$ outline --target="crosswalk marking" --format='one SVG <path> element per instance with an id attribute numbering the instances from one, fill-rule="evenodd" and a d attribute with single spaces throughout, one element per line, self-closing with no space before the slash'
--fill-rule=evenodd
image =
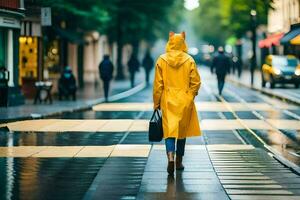
<path id="1" fill-rule="evenodd" d="M 76 126 L 81 125 L 79 124 L 83 122 L 80 120 L 58 120 L 51 124 L 40 128 L 38 131 L 45 132 L 51 131 L 54 132 L 64 132 L 69 130 Z M 25 124 L 29 126 L 31 125 Z"/>
<path id="2" fill-rule="evenodd" d="M 280 185 L 274 184 L 268 184 L 264 185 L 224 185 L 224 188 L 227 189 L 242 189 L 240 188 L 247 189 L 262 189 L 260 188 L 267 189 L 279 189 L 284 188 Z"/>
<path id="3" fill-rule="evenodd" d="M 280 195 L 276 195 L 276 196 L 274 195 L 270 197 L 270 195 L 257 195 L 253 194 L 255 195 L 229 195 L 232 200 L 266 200 L 270 199 L 275 200 L 299 200 L 300 198 L 300 196 L 296 196 Z"/>
<path id="4" fill-rule="evenodd" d="M 106 103 L 100 104 L 93 106 L 93 110 L 96 111 L 153 111 L 153 103 L 147 102 L 149 103 L 139 102 L 133 102 L 131 103 Z M 243 103 L 239 103 L 233 102 L 234 103 L 229 103 L 231 108 L 235 111 L 250 111 L 254 110 L 259 111 L 272 111 L 273 107 L 270 105 L 266 103 L 247 103 L 247 107 Z M 229 111 L 223 102 L 196 102 L 196 107 L 198 111 L 205 111 L 220 112 L 224 112 Z M 293 106 L 279 106 L 280 108 L 285 109 L 295 109 L 295 107 Z"/>
<path id="5" fill-rule="evenodd" d="M 107 123 L 109 122 L 104 120 L 103 121 L 95 120 L 86 120 L 82 121 L 79 125 L 72 127 L 69 131 L 73 132 L 74 131 L 83 130 L 83 129 L 87 131 L 88 132 L 96 132 Z"/>
<path id="6" fill-rule="evenodd" d="M 296 130 L 300 130 L 300 121 L 298 120 L 283 120 L 279 119 L 281 120 L 275 119 L 268 119 L 267 121 L 275 127 L 279 129 L 283 129 Z"/>
<path id="7" fill-rule="evenodd" d="M 116 145 L 116 147 L 112 153 L 111 156 L 114 157 L 148 157 L 149 153 L 150 153 L 151 145 Z"/>
<path id="8" fill-rule="evenodd" d="M 15 147 L 0 147 L 0 157 L 29 157 L 46 149 L 48 148 L 45 146 L 17 146 Z"/>
<path id="9" fill-rule="evenodd" d="M 134 120 L 122 120 L 117 119 L 113 120 L 107 120 L 106 119 L 107 123 L 97 131 L 101 132 L 124 132 L 128 131 L 130 127 L 131 127 Z M 79 131 L 81 131 L 80 129 Z"/>
<path id="10" fill-rule="evenodd" d="M 48 158 L 73 157 L 148 157 L 152 145 L 133 145 L 117 144 L 119 145 L 101 146 L 22 146 L 4 147 L 0 147 L 0 157 L 27 157 Z"/>
<path id="11" fill-rule="evenodd" d="M 44 119 L 42 120 L 30 120 L 14 122 L 6 124 L 2 124 L 2 126 L 7 126 L 11 131 L 38 132 L 107 132 L 105 133 L 114 132 L 124 132 L 128 131 L 135 132 L 148 132 L 148 120 L 117 119 L 107 120 L 77 120 L 55 119 Z M 245 129 L 238 120 L 209 119 L 203 119 L 200 124 L 202 130 L 228 130 Z M 292 130 L 300 130 L 300 124 L 298 120 L 270 120 L 271 123 L 279 129 Z M 249 128 L 259 130 L 274 130 L 274 128 L 267 123 L 261 120 L 246 119 L 242 119 L 243 123 L 247 125 Z"/>
<path id="12" fill-rule="evenodd" d="M 275 191 L 275 189 L 271 190 L 253 190 L 237 189 L 228 189 L 226 190 L 229 195 L 239 195 L 244 194 L 242 195 L 249 194 L 260 194 L 277 195 L 292 195 L 293 193 L 289 191 L 285 190 L 280 190 L 276 189 Z"/>

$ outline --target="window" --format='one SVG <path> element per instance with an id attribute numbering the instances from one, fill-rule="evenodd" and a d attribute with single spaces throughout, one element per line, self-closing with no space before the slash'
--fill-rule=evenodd
<path id="1" fill-rule="evenodd" d="M 287 66 L 292 67 L 297 67 L 299 63 L 299 60 L 295 58 L 279 57 L 274 57 L 273 60 L 273 62 L 272 62 L 274 66 L 283 67 Z"/>

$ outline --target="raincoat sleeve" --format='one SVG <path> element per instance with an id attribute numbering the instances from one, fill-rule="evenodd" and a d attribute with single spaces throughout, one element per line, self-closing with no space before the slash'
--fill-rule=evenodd
<path id="1" fill-rule="evenodd" d="M 191 63 L 190 80 L 190 91 L 194 94 L 192 95 L 197 96 L 199 88 L 200 88 L 201 83 L 201 79 L 196 66 L 195 62 L 193 62 Z"/>
<path id="2" fill-rule="evenodd" d="M 164 86 L 163 81 L 162 71 L 161 66 L 161 58 L 159 58 L 156 63 L 155 68 L 155 76 L 153 86 L 153 95 L 154 109 L 158 109 L 160 106 L 160 102 Z"/>

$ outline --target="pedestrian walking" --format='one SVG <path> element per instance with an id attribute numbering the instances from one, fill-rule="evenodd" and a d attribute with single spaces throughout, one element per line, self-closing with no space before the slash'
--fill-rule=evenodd
<path id="1" fill-rule="evenodd" d="M 211 71 L 212 73 L 216 73 L 217 76 L 218 86 L 219 95 L 222 95 L 222 91 L 224 87 L 226 74 L 230 72 L 230 65 L 231 67 L 230 59 L 229 57 L 225 55 L 223 47 L 220 47 L 219 46 L 217 55 L 214 57 L 211 66 Z"/>
<path id="2" fill-rule="evenodd" d="M 145 70 L 145 75 L 147 86 L 149 83 L 149 76 L 152 69 L 154 65 L 153 57 L 152 59 L 149 49 L 146 53 L 144 58 L 142 64 Z"/>
<path id="3" fill-rule="evenodd" d="M 241 76 L 242 70 L 242 63 L 241 59 L 236 56 L 234 57 L 233 58 L 233 64 L 235 65 L 235 69 L 237 69 L 238 74 L 238 78 L 242 77 Z"/>
<path id="4" fill-rule="evenodd" d="M 108 97 L 110 82 L 113 77 L 113 70 L 114 68 L 112 62 L 110 60 L 109 55 L 104 55 L 104 57 L 102 61 L 99 65 L 99 70 L 100 78 L 102 79 L 104 92 L 105 100 L 107 103 L 108 101 Z"/>
<path id="5" fill-rule="evenodd" d="M 187 54 L 188 49 L 185 40 L 185 33 L 176 34 L 173 32 L 169 32 L 169 40 L 166 46 L 166 53 L 161 55 L 156 62 L 155 71 L 155 76 L 153 90 L 154 109 L 161 109 L 162 113 L 163 129 L 163 136 L 165 140 L 166 149 L 168 161 L 168 165 L 167 170 L 169 175 L 173 175 L 175 166 L 177 170 L 183 170 L 184 168 L 182 162 L 185 150 L 186 137 L 199 136 L 201 135 L 197 113 L 194 102 L 194 99 L 198 92 L 201 83 L 195 62 L 192 57 Z M 175 153 L 176 151 L 176 161 L 174 161 Z"/>
<path id="6" fill-rule="evenodd" d="M 132 89 L 134 86 L 135 77 L 135 73 L 139 70 L 140 63 L 137 58 L 136 53 L 133 53 L 130 58 L 127 64 L 129 69 L 130 75 L 130 80 Z"/>

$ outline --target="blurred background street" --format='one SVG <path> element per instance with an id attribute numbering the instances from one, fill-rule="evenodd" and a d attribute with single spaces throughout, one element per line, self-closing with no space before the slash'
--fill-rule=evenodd
<path id="1" fill-rule="evenodd" d="M 219 199 L 300 199 L 300 0 L 294 0 L 129 0 L 0 0 L 0 199 Z M 203 136 L 188 139 L 184 158 L 185 172 L 176 173 L 175 179 L 169 178 L 166 169 L 167 161 L 164 142 L 152 143 L 148 142 L 148 123 L 153 112 L 152 93 L 155 63 L 159 55 L 165 52 L 165 47 L 170 31 L 178 32 L 185 31 L 190 54 L 196 62 L 203 83 L 195 100 Z M 230 63 L 223 92 L 218 91 L 217 78 L 214 72 L 214 61 L 222 48 Z"/>

